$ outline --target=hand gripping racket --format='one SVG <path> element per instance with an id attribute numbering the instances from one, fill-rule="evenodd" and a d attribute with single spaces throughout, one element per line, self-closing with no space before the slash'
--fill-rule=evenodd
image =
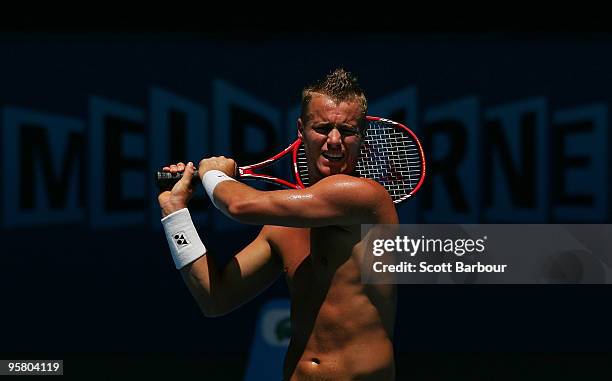
<path id="1" fill-rule="evenodd" d="M 359 176 L 375 180 L 385 187 L 396 204 L 406 200 L 418 191 L 424 180 L 426 170 L 425 159 L 422 147 L 416 135 L 407 127 L 399 123 L 383 118 L 366 116 L 369 124 L 361 149 L 356 171 Z M 302 140 L 298 138 L 289 146 L 274 156 L 255 164 L 238 167 L 238 175 L 241 180 L 261 180 L 291 189 L 302 189 L 309 186 L 309 181 L 306 155 Z M 294 180 L 283 179 L 257 172 L 262 169 L 273 165 L 287 155 L 291 156 L 293 162 L 292 169 Z M 156 172 L 155 179 L 157 186 L 161 189 L 170 189 L 181 177 L 183 173 Z"/>

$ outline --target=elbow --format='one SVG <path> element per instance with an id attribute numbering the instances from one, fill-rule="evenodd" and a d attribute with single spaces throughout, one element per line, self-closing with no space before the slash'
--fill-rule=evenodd
<path id="1" fill-rule="evenodd" d="M 241 216 L 245 214 L 248 207 L 244 201 L 237 198 L 232 198 L 229 203 L 228 201 L 227 207 L 227 211 L 230 217 L 239 220 Z"/>
<path id="2" fill-rule="evenodd" d="M 244 223 L 257 223 L 254 218 L 257 216 L 257 211 L 258 205 L 262 202 L 256 197 L 233 197 L 227 205 L 227 213 L 229 217 L 239 222 Z"/>

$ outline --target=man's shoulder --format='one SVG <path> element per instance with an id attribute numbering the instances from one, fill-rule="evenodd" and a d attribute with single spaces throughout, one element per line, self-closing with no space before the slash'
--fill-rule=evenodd
<path id="1" fill-rule="evenodd" d="M 352 217 L 347 220 L 355 222 L 356 217 L 359 223 L 396 223 L 397 219 L 397 212 L 391 197 L 385 188 L 379 183 L 370 179 L 357 177 L 341 174 L 326 177 L 314 185 L 320 186 L 320 192 L 316 192 L 326 203 L 325 205 L 332 206 L 346 215 Z"/>
<path id="2" fill-rule="evenodd" d="M 374 180 L 367 178 L 361 177 L 345 174 L 336 174 L 329 176 L 325 177 L 319 181 L 320 183 L 337 184 L 346 184 L 352 186 L 368 188 L 378 191 L 385 191 L 385 188 L 381 184 Z"/>
<path id="3" fill-rule="evenodd" d="M 349 201 L 369 201 L 376 203 L 388 201 L 392 202 L 388 192 L 381 184 L 376 181 L 371 179 L 343 174 L 337 174 L 326 177 L 319 181 L 321 186 L 332 188 L 334 192 Z"/>

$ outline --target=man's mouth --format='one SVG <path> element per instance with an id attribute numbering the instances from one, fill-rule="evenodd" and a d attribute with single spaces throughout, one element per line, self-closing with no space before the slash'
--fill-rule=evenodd
<path id="1" fill-rule="evenodd" d="M 323 156 L 330 161 L 340 161 L 344 158 L 344 154 L 341 152 L 331 152 L 327 151 L 322 153 Z"/>

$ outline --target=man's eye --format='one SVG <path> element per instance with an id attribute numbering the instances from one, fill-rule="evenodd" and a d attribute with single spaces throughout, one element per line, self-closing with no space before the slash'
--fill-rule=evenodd
<path id="1" fill-rule="evenodd" d="M 358 134 L 360 132 L 356 129 L 348 128 L 339 128 L 338 130 L 341 135 L 346 137 L 347 136 L 353 136 Z M 320 126 L 318 127 L 314 127 L 313 130 L 318 133 L 320 134 L 327 135 L 332 131 L 333 127 L 329 126 Z"/>
<path id="2" fill-rule="evenodd" d="M 357 130 L 353 129 L 341 129 L 340 131 L 341 135 L 346 136 L 352 136 L 357 134 L 358 132 Z"/>

